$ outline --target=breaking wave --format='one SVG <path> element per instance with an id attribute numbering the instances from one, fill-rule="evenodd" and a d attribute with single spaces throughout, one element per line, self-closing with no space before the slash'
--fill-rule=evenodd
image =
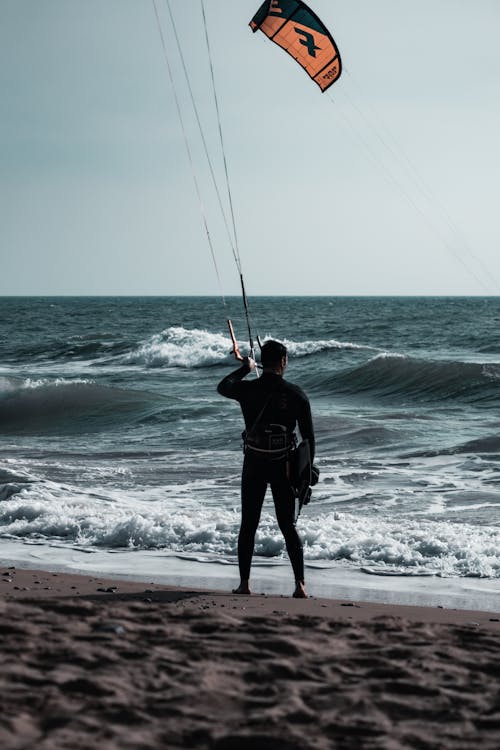
<path id="1" fill-rule="evenodd" d="M 455 399 L 475 403 L 497 401 L 500 395 L 500 364 L 469 363 L 456 361 L 433 361 L 398 355 L 380 354 L 355 369 L 328 377 L 328 386 L 336 392 L 347 394 L 371 394 L 384 398 L 407 398 L 426 401 Z"/>
<path id="2" fill-rule="evenodd" d="M 188 330 L 182 327 L 171 327 L 158 334 L 154 335 L 143 343 L 136 349 L 124 355 L 121 360 L 124 364 L 139 365 L 150 367 L 203 367 L 219 364 L 225 360 L 230 361 L 232 357 L 230 340 L 227 335 L 211 333 L 205 330 L 199 329 Z"/>
<path id="3" fill-rule="evenodd" d="M 159 334 L 155 334 L 132 351 L 119 358 L 124 364 L 140 365 L 148 367 L 181 367 L 186 368 L 211 366 L 234 362 L 229 335 L 220 333 L 214 333 L 201 329 L 189 329 L 178 326 L 168 328 Z M 313 340 L 298 342 L 283 340 L 291 356 L 301 358 L 332 350 L 359 350 L 376 351 L 374 348 L 332 339 L 328 340 Z M 247 342 L 238 341 L 242 352 L 247 351 Z M 264 337 L 264 341 L 270 337 Z"/>
<path id="4" fill-rule="evenodd" d="M 98 385 L 93 380 L 47 379 L 26 379 L 11 377 L 1 377 L 0 382 L 0 423 L 4 433 L 34 434 L 40 432 L 81 432 L 85 427 L 92 428 L 114 424 L 122 418 L 129 419 L 132 412 L 144 413 L 145 409 L 159 398 L 143 392 Z"/>

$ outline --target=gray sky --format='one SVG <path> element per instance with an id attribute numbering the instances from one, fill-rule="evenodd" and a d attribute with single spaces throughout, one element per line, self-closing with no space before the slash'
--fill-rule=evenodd
<path id="1" fill-rule="evenodd" d="M 500 3 L 496 0 L 348 0 L 311 0 L 310 5 L 331 30 L 343 57 L 344 75 L 325 95 L 286 53 L 247 26 L 260 0 L 205 0 L 243 266 L 248 294 L 500 294 L 500 232 L 498 212 L 500 105 Z M 163 56 L 152 0 L 0 0 L 0 294 L 215 294 L 219 292 Z M 170 0 L 218 176 L 222 171 L 199 0 Z M 178 85 L 225 294 L 239 293 L 235 264 L 216 207 L 177 59 L 165 0 L 157 0 Z"/>

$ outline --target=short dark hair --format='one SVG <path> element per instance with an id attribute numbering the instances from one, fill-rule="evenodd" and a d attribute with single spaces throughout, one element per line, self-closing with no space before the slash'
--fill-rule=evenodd
<path id="1" fill-rule="evenodd" d="M 287 356 L 287 349 L 285 345 L 278 341 L 274 340 L 267 340 L 263 345 L 261 349 L 261 362 L 263 367 L 266 367 L 280 364 L 282 359 Z"/>

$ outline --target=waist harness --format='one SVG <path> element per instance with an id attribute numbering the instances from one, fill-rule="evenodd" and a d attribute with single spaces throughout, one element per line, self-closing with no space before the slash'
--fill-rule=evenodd
<path id="1" fill-rule="evenodd" d="M 263 457 L 272 458 L 276 460 L 288 457 L 289 453 L 295 448 L 296 443 L 295 434 L 289 432 L 285 425 L 267 422 L 262 419 L 267 408 L 272 399 L 274 393 L 270 393 L 263 407 L 254 423 L 250 429 L 242 433 L 244 453 L 249 451 L 253 453 L 262 455 Z"/>

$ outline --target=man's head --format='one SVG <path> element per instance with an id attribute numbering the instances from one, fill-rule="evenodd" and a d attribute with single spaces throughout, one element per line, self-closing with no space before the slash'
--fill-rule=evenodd
<path id="1" fill-rule="evenodd" d="M 287 364 L 287 348 L 281 343 L 274 340 L 268 340 L 263 345 L 261 351 L 261 360 L 263 368 L 266 369 L 282 373 L 285 369 Z"/>

